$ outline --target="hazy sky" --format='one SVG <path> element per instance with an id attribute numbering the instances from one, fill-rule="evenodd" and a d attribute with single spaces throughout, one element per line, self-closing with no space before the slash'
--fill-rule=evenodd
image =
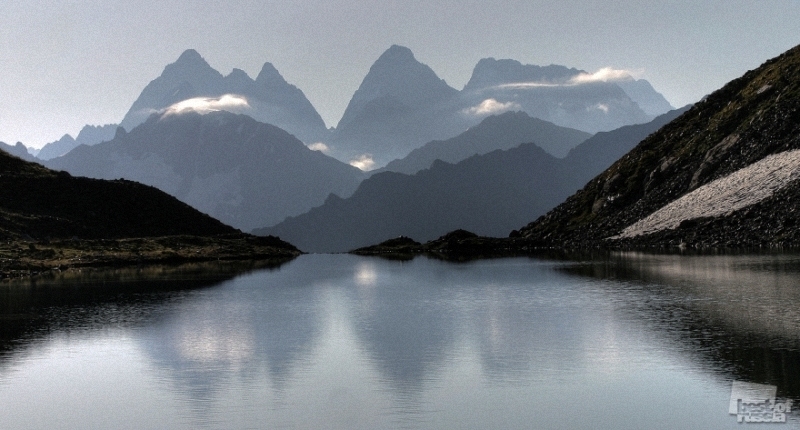
<path id="1" fill-rule="evenodd" d="M 592 72 L 605 66 L 634 71 L 651 82 L 675 107 L 690 103 L 800 42 L 800 0 L 655 0 L 409 0 L 397 1 L 329 0 L 186 1 L 168 0 L 25 0 L 0 3 L 0 141 L 40 146 L 68 132 L 74 136 L 84 124 L 118 123 L 143 88 L 186 49 L 195 48 L 214 68 L 225 74 L 238 67 L 254 78 L 265 61 L 273 63 L 287 81 L 301 88 L 329 126 L 335 126 L 371 64 L 392 44 L 404 45 L 452 86 L 461 90 L 478 60 L 485 57 L 512 58 L 527 64 L 560 64 Z"/>

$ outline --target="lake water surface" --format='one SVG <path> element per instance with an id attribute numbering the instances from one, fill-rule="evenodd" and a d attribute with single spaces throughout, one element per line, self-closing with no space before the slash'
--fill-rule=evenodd
<path id="1" fill-rule="evenodd" d="M 715 256 L 648 255 L 619 253 L 578 260 L 520 258 L 451 263 L 424 258 L 403 262 L 346 255 L 306 255 L 277 267 L 208 279 L 205 275 L 131 276 L 114 275 L 43 282 L 0 284 L 0 429 L 271 429 L 275 428 L 328 429 L 422 428 L 427 429 L 551 429 L 800 428 L 800 409 L 787 414 L 787 424 L 745 424 L 728 412 L 733 381 L 776 386 L 778 399 L 800 400 L 800 256 L 791 254 Z"/>

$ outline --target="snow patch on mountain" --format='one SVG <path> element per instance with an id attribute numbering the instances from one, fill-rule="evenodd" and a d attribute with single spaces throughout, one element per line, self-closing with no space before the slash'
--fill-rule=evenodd
<path id="1" fill-rule="evenodd" d="M 627 227 L 618 235 L 609 239 L 629 238 L 669 229 L 675 229 L 684 221 L 702 217 L 710 217 L 725 216 L 763 200 L 800 178 L 800 149 L 771 155 L 729 175 L 706 184 L 670 203 L 648 216 Z"/>

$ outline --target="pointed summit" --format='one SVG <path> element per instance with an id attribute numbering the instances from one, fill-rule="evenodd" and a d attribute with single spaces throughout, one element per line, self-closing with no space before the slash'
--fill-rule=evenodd
<path id="1" fill-rule="evenodd" d="M 457 91 L 440 78 L 436 74 L 430 67 L 417 61 L 410 49 L 399 45 L 393 45 L 382 54 L 371 67 L 369 72 L 352 98 L 338 126 L 345 125 L 358 117 L 364 109 L 367 104 L 382 99 L 390 99 L 399 104 L 400 110 L 415 109 L 423 105 L 429 106 L 455 96 Z"/>
<path id="2" fill-rule="evenodd" d="M 192 49 L 187 49 L 180 55 L 176 62 L 176 63 L 181 64 L 207 64 L 200 54 L 196 50 Z"/>
<path id="3" fill-rule="evenodd" d="M 458 91 L 439 78 L 431 68 L 416 60 L 410 49 L 397 45 L 393 45 L 375 61 L 348 105 L 337 127 L 332 140 L 334 156 L 344 160 L 359 160 L 369 156 L 379 166 L 406 155 L 412 150 L 431 140 L 449 138 L 465 128 L 462 124 L 455 124 L 451 115 L 441 116 L 457 99 Z"/>
<path id="4" fill-rule="evenodd" d="M 275 67 L 269 62 L 265 62 L 261 70 L 256 79 L 257 83 L 269 85 L 275 83 L 279 83 L 285 85 L 286 81 Z"/>
<path id="5" fill-rule="evenodd" d="M 197 51 L 193 49 L 186 49 L 175 62 L 167 66 L 162 74 L 162 77 L 174 77 L 175 79 L 202 80 L 216 79 L 222 76 L 209 65 Z"/>
<path id="6" fill-rule="evenodd" d="M 223 77 L 204 60 L 196 50 L 188 49 L 180 55 L 177 61 L 166 66 L 160 76 L 148 84 L 134 103 L 120 124 L 129 131 L 137 125 L 143 122 L 154 112 L 186 99 L 202 95 L 201 92 L 206 89 L 213 89 L 213 92 L 219 92 Z"/>

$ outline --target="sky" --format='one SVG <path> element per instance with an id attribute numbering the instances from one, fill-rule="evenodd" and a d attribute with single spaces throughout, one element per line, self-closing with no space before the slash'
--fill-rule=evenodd
<path id="1" fill-rule="evenodd" d="M 466 84 L 476 63 L 483 57 L 510 58 L 526 64 L 558 64 L 593 72 L 605 67 L 632 71 L 637 77 L 646 79 L 677 108 L 695 101 L 769 59 L 800 43 L 800 0 L 504 0 L 411 0 L 381 1 L 359 0 L 218 0 L 196 1 L 157 0 L 26 0 L 21 2 L 5 1 L 0 6 L 0 141 L 39 147 L 68 133 L 74 137 L 85 124 L 119 123 L 142 89 L 187 48 L 196 49 L 212 67 L 226 75 L 235 67 L 255 78 L 265 61 L 271 62 L 288 82 L 301 89 L 330 127 L 337 124 L 354 92 L 379 55 L 393 44 L 406 46 L 450 85 L 460 90 Z"/>

